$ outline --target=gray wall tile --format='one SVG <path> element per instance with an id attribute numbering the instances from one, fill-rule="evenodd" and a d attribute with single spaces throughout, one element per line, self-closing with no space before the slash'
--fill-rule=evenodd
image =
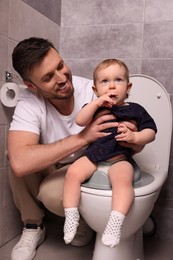
<path id="1" fill-rule="evenodd" d="M 153 213 L 153 215 L 155 219 L 157 224 L 157 228 L 156 237 L 157 237 L 161 240 L 167 241 L 168 240 L 173 241 L 173 231 L 172 233 L 173 227 L 173 223 L 172 218 L 173 214 L 173 210 L 171 207 L 171 209 L 164 206 L 162 207 L 155 207 Z"/>
<path id="2" fill-rule="evenodd" d="M 9 14 L 8 16 L 9 12 L 9 0 L 1 0 L 0 3 L 0 34 L 4 36 L 8 36 L 8 20 Z"/>
<path id="3" fill-rule="evenodd" d="M 5 153 L 5 141 L 6 143 L 5 136 L 5 127 L 4 125 L 0 125 L 0 168 L 4 167 Z"/>
<path id="4" fill-rule="evenodd" d="M 173 173 L 173 165 L 170 165 L 169 170 L 168 176 L 166 181 L 165 182 L 165 183 L 162 188 L 160 196 L 160 198 L 164 199 L 171 200 L 173 201 L 173 176 L 172 171 Z M 173 203 L 172 205 L 172 210 L 173 208 Z"/>
<path id="5" fill-rule="evenodd" d="M 173 58 L 173 50 L 172 46 L 173 38 L 173 29 L 172 31 L 173 26 L 173 22 L 162 22 L 158 23 L 154 23 L 146 24 L 144 26 L 144 30 L 143 49 L 143 57 L 146 58 Z"/>
<path id="6" fill-rule="evenodd" d="M 67 27 L 63 27 L 61 31 L 61 47 L 60 51 L 62 55 L 65 59 L 91 59 L 95 58 L 95 59 L 115 57 L 118 58 L 140 58 L 142 54 L 142 28 L 141 24 L 125 24 L 127 25 L 89 26 Z M 128 33 L 130 30 L 130 36 Z"/>
<path id="7" fill-rule="evenodd" d="M 146 75 L 150 76 L 158 80 L 166 89 L 170 94 L 173 94 L 172 82 L 173 64 L 173 59 L 154 59 L 150 58 L 152 59 L 143 59 L 142 62 L 142 73 Z"/>
<path id="8" fill-rule="evenodd" d="M 0 168 L 0 213 L 2 211 L 4 198 L 4 168 Z"/>
<path id="9" fill-rule="evenodd" d="M 10 205 L 10 206 L 4 208 L 3 212 L 2 223 L 2 244 L 3 244 L 15 237 L 17 234 L 21 233 L 22 225 L 20 218 L 19 213 L 14 205 Z"/>
<path id="10" fill-rule="evenodd" d="M 110 0 L 106 1 L 100 0 L 95 1 L 91 0 L 62 0 L 62 20 L 61 25 L 64 26 L 92 25 L 101 24 L 112 24 L 142 22 L 143 20 L 143 0 L 130 0 L 132 1 L 124 0 L 125 1 L 117 0 Z"/>
<path id="11" fill-rule="evenodd" d="M 21 0 L 31 6 L 33 8 L 49 18 L 50 19 L 59 25 L 60 25 L 61 21 L 61 0 L 43 0 L 39 1 L 31 0 Z"/>
<path id="12" fill-rule="evenodd" d="M 2 223 L 3 213 L 2 215 L 3 211 L 1 209 L 0 211 L 0 247 L 2 244 L 2 239 L 3 235 L 2 230 L 3 224 Z"/>
<path id="13" fill-rule="evenodd" d="M 1 35 L 0 36 L 0 81 L 4 81 L 5 77 L 5 71 L 7 67 L 7 63 L 8 49 L 8 39 Z"/>
<path id="14" fill-rule="evenodd" d="M 18 77 L 19 75 L 14 69 L 12 65 L 12 54 L 13 50 L 17 44 L 18 42 L 18 41 L 11 39 L 9 39 L 8 42 L 8 54 L 7 58 L 8 62 L 7 70 L 14 75 L 15 79 L 13 80 L 16 80 L 16 76 Z M 23 81 L 19 82 L 22 83 L 22 82 Z"/>
<path id="15" fill-rule="evenodd" d="M 66 64 L 68 64 L 68 66 L 71 70 L 73 75 L 75 75 L 84 77 L 92 79 L 93 75 L 93 72 L 97 64 L 103 60 L 101 59 L 79 59 L 71 60 L 65 59 Z M 139 59 L 123 59 L 123 60 L 127 65 L 129 69 L 130 74 L 140 74 L 141 70 L 141 60 Z"/>
<path id="16" fill-rule="evenodd" d="M 6 118 L 5 114 L 4 107 L 0 101 L 0 127 L 3 127 L 6 123 Z M 0 81 L 0 89 L 1 87 L 4 83 L 4 82 L 1 83 Z"/>
<path id="17" fill-rule="evenodd" d="M 146 0 L 145 3 L 145 22 L 154 22 L 159 21 L 157 22 L 164 21 L 173 21 L 173 4 L 172 0 L 151 0 Z"/>
<path id="18" fill-rule="evenodd" d="M 6 167 L 4 171 L 4 194 L 3 207 L 5 208 L 14 204 L 13 201 L 12 191 L 11 190 L 9 180 L 9 174 L 10 168 L 8 167 Z"/>
<path id="19" fill-rule="evenodd" d="M 43 15 L 39 13 L 29 6 L 19 0 L 15 0 L 10 2 L 10 7 L 9 28 L 9 38 L 13 39 L 14 40 L 19 41 L 32 36 L 47 38 L 54 42 L 56 44 L 54 45 L 59 45 L 59 36 L 60 30 L 57 24 L 53 22 Z"/>

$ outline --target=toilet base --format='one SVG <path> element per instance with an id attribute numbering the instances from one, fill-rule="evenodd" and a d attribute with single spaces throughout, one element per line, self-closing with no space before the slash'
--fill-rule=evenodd
<path id="1" fill-rule="evenodd" d="M 127 239 L 126 240 L 122 240 L 119 245 L 113 248 L 110 248 L 106 246 L 102 243 L 101 238 L 102 234 L 97 233 L 96 238 L 95 246 L 92 260 L 106 260 L 104 259 L 113 260 L 144 260 L 143 249 L 143 230 L 141 227 L 141 229 Z"/>

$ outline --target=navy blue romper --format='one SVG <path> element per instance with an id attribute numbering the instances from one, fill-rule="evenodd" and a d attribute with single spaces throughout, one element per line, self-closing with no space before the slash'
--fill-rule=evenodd
<path id="1" fill-rule="evenodd" d="M 115 156 L 120 155 L 124 155 L 130 160 L 132 153 L 133 152 L 131 148 L 126 148 L 122 146 L 121 147 L 115 139 L 115 135 L 117 135 L 117 129 L 118 128 L 115 127 L 104 130 L 104 132 L 108 132 L 112 134 L 105 137 L 100 138 L 88 146 L 86 150 L 84 156 L 85 154 L 88 158 L 90 160 L 94 163 L 103 162 Z M 114 120 L 110 120 L 117 122 L 133 120 L 136 121 L 136 124 L 138 131 L 148 128 L 152 129 L 156 132 L 157 132 L 157 128 L 155 123 L 153 119 L 144 108 L 140 105 L 136 103 L 129 102 L 128 105 L 124 106 L 114 106 L 111 108 L 100 108 L 96 113 L 102 109 L 110 110 L 110 113 L 114 114 L 117 118 Z"/>

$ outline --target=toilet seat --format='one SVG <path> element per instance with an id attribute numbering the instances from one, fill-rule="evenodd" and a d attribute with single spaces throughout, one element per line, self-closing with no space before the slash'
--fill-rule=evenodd
<path id="1" fill-rule="evenodd" d="M 92 189 L 107 190 L 111 190 L 111 187 L 109 179 L 107 172 L 108 172 L 110 166 L 109 165 L 105 165 L 105 163 L 99 163 L 97 169 L 91 177 L 91 178 L 85 181 L 82 185 L 82 187 L 84 187 Z M 145 172 L 141 171 L 141 170 L 137 163 L 132 159 L 132 164 L 134 168 L 134 174 L 133 187 L 136 188 L 147 185 L 153 181 L 154 179 L 155 178 L 151 175 Z M 92 195 L 92 190 L 91 193 Z"/>

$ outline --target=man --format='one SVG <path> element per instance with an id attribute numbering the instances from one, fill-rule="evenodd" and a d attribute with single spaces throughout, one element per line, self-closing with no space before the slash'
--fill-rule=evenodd
<path id="1" fill-rule="evenodd" d="M 103 123 L 114 118 L 110 115 L 106 115 L 92 122 L 90 126 L 83 129 L 75 124 L 75 118 L 76 114 L 84 104 L 89 102 L 94 98 L 90 80 L 78 77 L 72 77 L 71 72 L 52 43 L 44 39 L 34 37 L 21 41 L 15 48 L 12 55 L 14 69 L 19 73 L 28 89 L 23 90 L 18 101 L 10 127 L 7 141 L 9 161 L 13 172 L 10 176 L 10 181 L 15 203 L 20 212 L 24 227 L 21 238 L 12 251 L 11 260 L 30 260 L 34 258 L 37 246 L 43 242 L 45 237 L 45 228 L 42 220 L 44 213 L 39 204 L 41 200 L 47 208 L 58 215 L 63 216 L 62 199 L 62 195 L 64 175 L 69 164 L 81 155 L 83 149 L 90 143 L 107 134 L 101 130 L 116 126 L 116 123 L 111 122 Z M 92 232 L 84 221 L 79 226 L 78 232 L 73 242 L 74 245 L 79 246 L 87 244 L 92 238 Z M 138 150 L 142 147 L 134 147 Z"/>

